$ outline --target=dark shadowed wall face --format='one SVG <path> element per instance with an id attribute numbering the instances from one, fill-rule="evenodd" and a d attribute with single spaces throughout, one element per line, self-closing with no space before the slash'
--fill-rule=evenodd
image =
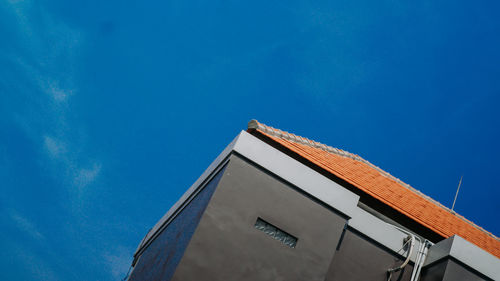
<path id="1" fill-rule="evenodd" d="M 224 172 L 222 169 L 196 196 L 161 233 L 147 248 L 139 259 L 129 280 L 170 280 L 197 226 L 208 203 L 216 187 Z"/>
<path id="2" fill-rule="evenodd" d="M 396 266 L 402 263 L 402 258 L 396 256 L 386 249 L 353 230 L 347 229 L 334 257 L 325 281 L 343 281 L 347 280 L 352 281 L 364 281 L 368 280 L 373 281 L 386 281 L 388 277 L 387 270 Z M 391 280 L 404 281 L 410 280 L 411 275 L 413 268 L 409 263 L 402 271 L 394 273 Z"/>
<path id="3" fill-rule="evenodd" d="M 236 156 L 232 156 L 227 168 L 174 275 L 172 280 L 273 280 L 323 280 L 327 271 L 346 220 L 334 211 L 312 200 L 289 185 Z M 258 218 L 298 239 L 293 248 L 254 227 Z"/>
<path id="4" fill-rule="evenodd" d="M 444 276 L 443 281 L 451 281 L 460 280 L 475 281 L 492 280 L 485 277 L 482 277 L 451 259 L 447 261 L 446 271 Z"/>
<path id="5" fill-rule="evenodd" d="M 447 263 L 446 259 L 436 263 L 432 265 L 422 269 L 422 273 L 421 277 L 422 281 L 442 281 L 446 270 Z"/>
<path id="6" fill-rule="evenodd" d="M 435 263 L 430 265 L 423 269 L 421 281 L 454 281 L 458 280 L 475 281 L 487 281 L 492 280 L 473 270 L 464 265 L 459 262 L 454 261 L 453 259 L 446 258 Z"/>

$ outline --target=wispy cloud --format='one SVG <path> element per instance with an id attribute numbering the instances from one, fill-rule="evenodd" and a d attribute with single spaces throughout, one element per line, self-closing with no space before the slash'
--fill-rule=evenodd
<path id="1" fill-rule="evenodd" d="M 63 102 L 67 101 L 68 97 L 72 95 L 75 90 L 76 89 L 65 89 L 61 88 L 57 81 L 49 81 L 43 84 L 40 86 L 45 88 L 45 92 L 56 102 Z M 47 85 L 42 85 L 45 84 Z"/>
<path id="2" fill-rule="evenodd" d="M 63 157 L 64 154 L 67 153 L 66 145 L 62 142 L 52 137 L 48 136 L 44 136 L 44 145 L 48 152 L 51 157 L 59 159 L 59 158 Z"/>
<path id="3" fill-rule="evenodd" d="M 1 45 L 0 62 L 9 70 L 0 76 L 0 105 L 7 105 L 11 108 L 0 106 L 0 117 L 18 128 L 35 146 L 37 153 L 33 154 L 45 175 L 52 176 L 51 191 L 62 199 L 59 206 L 52 206 L 52 211 L 63 212 L 62 217 L 69 219 L 67 224 L 55 226 L 58 235 L 44 235 L 37 226 L 38 222 L 19 213 L 15 202 L 8 202 L 6 218 L 19 230 L 31 236 L 37 243 L 27 244 L 19 244 L 17 248 L 11 247 L 12 256 L 27 268 L 27 274 L 34 275 L 33 280 L 56 280 L 62 269 L 69 269 L 63 274 L 71 275 L 80 265 L 67 262 L 66 252 L 78 252 L 84 255 L 91 255 L 95 250 L 95 241 L 99 242 L 98 238 L 89 238 L 85 236 L 83 240 L 92 240 L 92 243 L 85 244 L 78 241 L 67 243 L 65 251 L 54 254 L 51 244 L 55 236 L 69 237 L 74 233 L 81 233 L 82 228 L 86 227 L 86 211 L 90 204 L 89 197 L 100 190 L 91 188 L 100 180 L 103 168 L 102 159 L 84 149 L 89 146 L 85 127 L 74 121 L 75 96 L 81 94 L 79 83 L 79 67 L 83 62 L 82 56 L 85 45 L 85 34 L 76 27 L 69 25 L 46 9 L 43 4 L 30 0 L 0 2 L 0 12 L 9 16 L 13 38 Z M 110 264 L 114 274 L 118 274 L 120 261 L 118 254 L 108 256 L 109 261 L 98 261 L 103 269 Z M 75 276 L 69 280 L 85 280 L 80 276 Z M 3 108 L 9 109 L 1 112 Z"/>
<path id="4" fill-rule="evenodd" d="M 69 186 L 75 188 L 81 191 L 85 187 L 93 183 L 97 178 L 101 172 L 102 164 L 96 161 L 86 160 L 86 165 L 75 159 L 79 157 L 81 158 L 78 151 L 69 149 L 68 148 L 67 140 L 62 140 L 62 139 L 50 136 L 44 136 L 44 146 L 47 153 L 52 162 L 54 162 L 56 171 L 62 169 L 67 178 Z"/>
<path id="5" fill-rule="evenodd" d="M 92 167 L 88 169 L 86 168 L 79 168 L 76 172 L 73 178 L 73 182 L 76 187 L 81 188 L 82 188 L 90 184 L 95 181 L 96 178 L 99 174 L 101 170 L 101 164 L 99 163 L 94 163 Z"/>
<path id="6" fill-rule="evenodd" d="M 17 1 L 0 2 L 0 12 L 8 15 L 14 40 L 5 40 L 0 47 L 0 62 L 7 70 L 0 77 L 0 117 L 15 126 L 35 147 L 33 155 L 44 176 L 52 177 L 44 187 L 58 197 L 58 206 L 52 206 L 46 212 L 62 212 L 60 219 L 66 223 L 46 226 L 16 210 L 23 209 L 15 206 L 16 202 L 5 200 L 7 206 L 1 206 L 7 210 L 5 218 L 13 228 L 13 233 L 23 232 L 32 237 L 34 241 L 9 242 L 8 255 L 27 268 L 26 274 L 33 276 L 32 280 L 57 280 L 59 276 L 69 275 L 68 280 L 86 280 L 85 276 L 81 276 L 77 273 L 79 268 L 91 267 L 88 262 L 72 260 L 67 256 L 77 252 L 82 256 L 100 255 L 101 259 L 91 262 L 93 269 L 100 266 L 99 271 L 106 271 L 116 279 L 120 279 L 125 275 L 130 264 L 131 251 L 120 249 L 102 254 L 103 250 L 95 246 L 104 244 L 99 223 L 106 224 L 105 219 L 90 220 L 88 209 L 95 206 L 95 201 L 89 200 L 102 190 L 94 188 L 98 185 L 105 168 L 104 159 L 86 150 L 92 140 L 84 126 L 75 120 L 75 97 L 84 94 L 78 84 L 85 46 L 85 34 L 75 26 L 67 24 L 56 15 L 45 9 L 44 5 L 33 0 L 21 0 Z M 99 231 L 98 235 L 88 235 L 93 231 Z M 53 241 L 60 238 L 65 241 L 62 246 L 60 241 Z M 44 235 L 43 230 L 51 232 Z M 51 247 L 57 243 L 58 247 Z"/>
<path id="7" fill-rule="evenodd" d="M 30 280 L 41 280 L 54 281 L 59 280 L 57 274 L 53 269 L 50 264 L 49 264 L 41 257 L 37 255 L 24 246 L 19 245 L 15 248 L 14 257 L 26 264 L 26 270 L 33 278 Z"/>
<path id="8" fill-rule="evenodd" d="M 37 228 L 34 223 L 14 210 L 9 210 L 9 212 L 8 213 L 11 219 L 15 224 L 18 228 L 18 229 L 27 234 L 33 238 L 37 240 L 41 240 L 45 238 Z"/>
<path id="9" fill-rule="evenodd" d="M 75 82 L 75 78 L 78 74 L 76 65 L 82 60 L 79 56 L 84 39 L 83 33 L 76 29 L 55 18 L 41 6 L 30 0 L 10 1 L 8 5 L 18 21 L 13 28 L 17 29 L 20 37 L 15 53 L 9 54 L 6 58 L 18 71 L 19 79 L 28 85 L 20 88 L 16 84 L 12 92 L 30 101 L 24 110 L 27 114 L 18 114 L 13 118 L 36 143 L 40 143 L 40 147 L 48 158 L 42 161 L 46 162 L 56 178 L 61 180 L 62 185 L 82 191 L 83 187 L 89 186 L 98 179 L 102 166 L 101 162 L 87 156 L 81 148 L 85 145 L 81 140 L 86 138 L 84 129 L 67 122 L 71 115 L 71 99 L 78 91 L 78 86 Z"/>

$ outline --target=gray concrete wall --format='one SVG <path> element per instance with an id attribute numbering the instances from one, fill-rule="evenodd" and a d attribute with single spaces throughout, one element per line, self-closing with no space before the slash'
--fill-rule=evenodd
<path id="1" fill-rule="evenodd" d="M 423 268 L 421 277 L 421 281 L 481 281 L 485 280 L 487 281 L 494 280 L 487 277 L 464 264 L 453 259 L 453 258 L 448 257 L 440 260 L 434 263 Z"/>
<path id="2" fill-rule="evenodd" d="M 490 279 L 479 275 L 471 271 L 465 267 L 454 261 L 450 259 L 447 262 L 446 270 L 442 280 L 445 281 L 454 281 L 458 280 L 471 281 L 475 281 L 492 280 Z"/>
<path id="3" fill-rule="evenodd" d="M 174 275 L 172 280 L 318 280 L 324 280 L 346 219 L 320 203 L 314 201 L 288 184 L 265 172 L 233 154 L 221 181 L 210 202 Z M 296 248 L 290 248 L 253 227 L 259 217 L 298 238 Z"/>
<path id="4" fill-rule="evenodd" d="M 426 267 L 422 269 L 421 280 L 422 281 L 442 281 L 445 274 L 446 268 L 448 263 L 446 259 L 444 259 L 438 262 L 437 262 L 431 266 Z"/>
<path id="5" fill-rule="evenodd" d="M 200 191 L 185 208 L 183 208 L 159 235 L 146 248 L 142 253 L 135 266 L 128 280 L 132 281 L 137 280 L 170 280 L 178 264 L 181 259 L 188 244 L 216 187 L 224 172 L 224 168 L 209 182 Z"/>
<path id="6" fill-rule="evenodd" d="M 364 281 L 368 280 L 373 281 L 385 281 L 388 279 L 387 270 L 402 264 L 403 256 L 396 255 L 386 248 L 356 231 L 347 228 L 343 238 L 333 259 L 325 281 L 343 281 L 347 280 L 352 281 Z M 412 264 L 409 264 L 401 271 L 393 273 L 391 280 L 406 281 L 410 279 L 413 268 Z"/>
<path id="7" fill-rule="evenodd" d="M 459 236 L 455 235 L 434 245 L 429 249 L 429 253 L 425 263 L 424 268 L 429 267 L 433 264 L 444 259 L 452 259 L 460 262 L 465 268 L 469 268 L 471 272 L 478 272 L 491 280 L 500 280 L 500 259 L 462 238 Z"/>
<path id="8" fill-rule="evenodd" d="M 157 237 L 140 258 L 130 280 L 297 280 L 378 280 L 383 281 L 387 280 L 387 270 L 401 263 L 404 258 L 382 244 L 376 242 L 354 228 L 347 228 L 342 236 L 348 218 L 327 204 L 316 199 L 300 189 L 257 166 L 249 160 L 237 155 L 231 155 L 229 162 L 220 177 L 207 186 L 203 192 L 211 193 L 216 188 L 205 210 L 206 196 L 198 199 L 202 192 L 187 207 L 196 210 L 199 223 L 190 223 L 188 228 L 182 229 L 177 228 L 175 222 L 183 220 L 182 213 Z M 296 248 L 291 248 L 253 227 L 258 217 L 298 238 Z M 411 275 L 412 263 L 403 271 L 394 274 L 392 280 L 407 281 Z M 388 232 L 393 240 L 399 240 L 391 236 L 395 230 L 389 227 L 379 230 Z M 372 227 L 378 225 L 367 219 L 361 220 L 357 214 L 358 224 L 362 221 L 368 222 Z M 218 181 L 217 188 L 212 185 Z"/>

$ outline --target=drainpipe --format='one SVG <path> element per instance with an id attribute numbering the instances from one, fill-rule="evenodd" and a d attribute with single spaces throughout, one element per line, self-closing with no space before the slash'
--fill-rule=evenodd
<path id="1" fill-rule="evenodd" d="M 416 272 L 415 274 L 415 278 L 413 279 L 410 280 L 412 281 L 418 281 L 420 276 L 421 270 L 426 259 L 429 247 L 432 245 L 428 240 L 425 240 L 424 247 L 424 248 L 421 254 L 421 258 Z"/>
<path id="2" fill-rule="evenodd" d="M 428 251 L 429 247 L 433 245 L 433 243 L 426 239 L 421 239 L 408 231 L 397 226 L 387 223 L 388 224 L 404 233 L 405 233 L 412 237 L 417 239 L 419 242 L 419 250 L 418 250 L 412 274 L 410 281 L 418 281 L 424 263 L 427 256 Z M 390 269 L 388 271 L 389 274 L 388 281 L 390 280 L 393 272 L 400 270 L 404 267 L 411 256 L 411 248 L 409 253 L 407 259 L 398 270 Z"/>
<path id="3" fill-rule="evenodd" d="M 422 258 L 422 254 L 424 250 L 425 246 L 425 242 L 424 241 L 420 241 L 420 244 L 419 249 L 417 253 L 416 259 L 414 265 L 414 266 L 410 280 L 411 281 L 415 281 L 415 277 L 417 274 L 418 269 L 420 265 Z"/>

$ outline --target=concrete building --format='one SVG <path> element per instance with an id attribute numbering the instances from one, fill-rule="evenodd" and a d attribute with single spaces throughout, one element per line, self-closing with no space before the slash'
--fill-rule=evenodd
<path id="1" fill-rule="evenodd" d="M 374 281 L 397 280 L 447 281 L 466 280 L 500 280 L 500 240 L 491 234 L 356 155 L 273 128 L 252 120 L 247 131 L 242 131 L 143 239 L 134 255 L 133 268 L 128 280 L 343 280 L 370 280 Z"/>

